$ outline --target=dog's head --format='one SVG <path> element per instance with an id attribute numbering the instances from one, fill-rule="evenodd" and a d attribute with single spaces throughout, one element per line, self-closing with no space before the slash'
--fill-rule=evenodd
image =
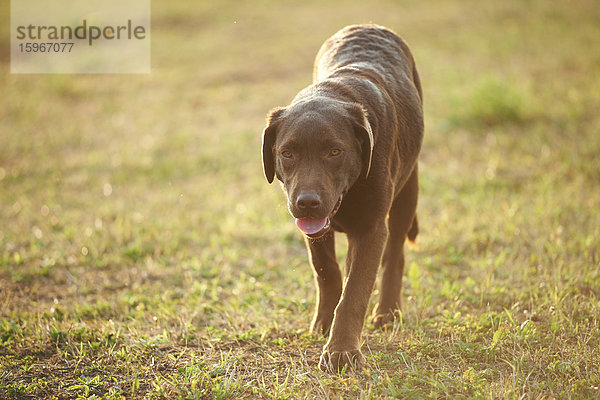
<path id="1" fill-rule="evenodd" d="M 268 117 L 267 125 L 263 132 L 262 148 L 263 164 L 266 180 L 271 183 L 275 176 L 281 181 L 288 198 L 288 207 L 298 226 L 307 236 L 318 237 L 329 229 L 330 220 L 340 207 L 343 197 L 348 190 L 361 175 L 366 178 L 369 173 L 374 142 L 373 135 L 365 110 L 360 104 L 344 102 L 324 97 L 318 97 L 295 103 L 287 107 L 274 109 Z"/>

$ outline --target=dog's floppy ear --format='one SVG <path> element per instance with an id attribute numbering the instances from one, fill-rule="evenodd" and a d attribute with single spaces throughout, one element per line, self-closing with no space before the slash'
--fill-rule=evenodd
<path id="1" fill-rule="evenodd" d="M 267 118 L 267 126 L 264 128 L 262 138 L 262 150 L 263 168 L 266 179 L 269 183 L 273 183 L 275 172 L 275 163 L 273 153 L 273 147 L 275 143 L 276 137 L 277 126 L 285 109 L 286 108 L 279 107 L 271 110 Z"/>
<path id="2" fill-rule="evenodd" d="M 362 158 L 364 175 L 366 179 L 370 172 L 372 156 L 374 144 L 374 138 L 371 126 L 368 120 L 366 109 L 361 105 L 357 103 L 351 103 L 348 109 L 352 119 L 355 133 L 361 144 L 362 150 Z"/>

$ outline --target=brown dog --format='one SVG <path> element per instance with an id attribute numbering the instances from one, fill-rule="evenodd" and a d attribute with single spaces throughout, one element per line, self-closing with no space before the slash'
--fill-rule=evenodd
<path id="1" fill-rule="evenodd" d="M 399 307 L 404 261 L 403 247 L 406 237 L 413 241 L 418 233 L 416 210 L 418 190 L 417 161 L 423 136 L 422 90 L 413 58 L 405 42 L 390 30 L 376 25 L 357 25 L 343 28 L 323 44 L 315 60 L 314 83 L 301 91 L 289 106 L 272 110 L 263 133 L 262 151 L 264 171 L 269 184 L 277 177 L 282 183 L 288 199 L 289 212 L 296 218 L 296 224 L 305 235 L 316 280 L 318 301 L 311 328 L 329 336 L 320 360 L 321 369 L 339 370 L 346 364 L 356 368 L 365 360 L 359 348 L 361 333 L 379 265 L 383 260 L 383 273 L 381 293 L 374 320 L 377 327 L 393 320 Z M 346 277 L 343 283 L 336 257 L 332 230 L 347 233 L 349 247 L 346 263 Z"/>

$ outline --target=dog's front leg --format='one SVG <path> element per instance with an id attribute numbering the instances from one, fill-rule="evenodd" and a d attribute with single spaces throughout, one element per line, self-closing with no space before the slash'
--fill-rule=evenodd
<path id="1" fill-rule="evenodd" d="M 309 251 L 311 265 L 314 269 L 317 292 L 317 302 L 311 328 L 312 333 L 321 333 L 326 336 L 329 333 L 333 318 L 335 309 L 339 302 L 342 290 L 342 282 L 341 275 L 335 254 L 334 232 L 330 232 L 324 239 L 316 240 L 306 239 L 307 246 Z"/>
<path id="2" fill-rule="evenodd" d="M 329 371 L 340 371 L 347 364 L 352 368 L 358 369 L 365 359 L 360 350 L 360 338 L 370 298 L 376 278 L 387 236 L 387 230 L 386 221 L 383 219 L 374 224 L 372 229 L 362 232 L 358 235 L 348 235 L 347 275 L 340 302 L 336 308 L 333 323 L 328 341 L 324 347 L 320 362 L 321 369 Z"/>

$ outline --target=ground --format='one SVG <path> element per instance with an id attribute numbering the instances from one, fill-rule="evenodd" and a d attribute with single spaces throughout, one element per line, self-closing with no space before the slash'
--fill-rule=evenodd
<path id="1" fill-rule="evenodd" d="M 152 2 L 152 73 L 147 75 L 10 75 L 8 51 L 9 18 L 8 1 L 0 10 L 0 308 L 0 398 L 48 398 L 322 399 L 417 398 L 600 398 L 600 9 L 594 0 L 568 2 L 467 0 L 348 2 Z M 420 167 L 419 239 L 407 252 L 402 319 L 380 331 L 366 323 L 362 344 L 367 360 L 364 370 L 331 376 L 316 367 L 324 339 L 308 332 L 314 301 L 313 279 L 301 236 L 287 212 L 284 197 L 277 185 L 268 186 L 261 172 L 260 137 L 268 109 L 286 103 L 311 80 L 312 60 L 321 43 L 343 25 L 372 21 L 392 28 L 407 40 L 414 53 L 424 88 L 426 129 Z M 338 242 L 340 262 L 345 258 L 343 237 Z"/>

